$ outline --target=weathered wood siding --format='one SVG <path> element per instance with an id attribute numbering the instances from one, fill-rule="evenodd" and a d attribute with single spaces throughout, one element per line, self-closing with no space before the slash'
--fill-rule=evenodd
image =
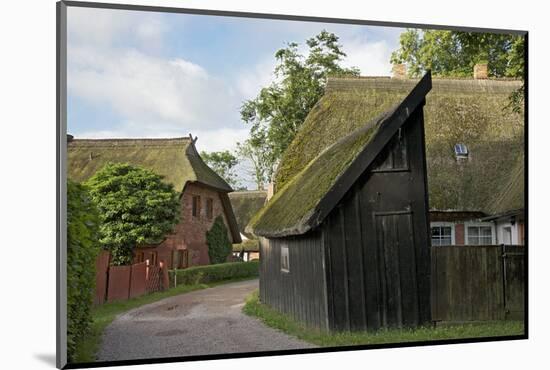
<path id="1" fill-rule="evenodd" d="M 507 318 L 524 319 L 524 247 L 518 246 L 442 246 L 432 247 L 432 303 L 433 321 L 455 322 L 501 320 Z"/>
<path id="2" fill-rule="evenodd" d="M 525 287 L 525 254 L 525 246 L 503 246 L 503 252 L 504 296 L 506 318 L 515 319 L 524 319 Z"/>
<path id="3" fill-rule="evenodd" d="M 294 318 L 312 327 L 326 329 L 327 327 L 325 283 L 322 238 L 322 232 L 310 232 L 304 236 L 298 237 L 274 239 L 261 239 L 260 244 L 260 300 L 281 312 L 288 314 Z M 289 257 L 289 272 L 281 271 L 281 247 L 288 247 Z"/>
<path id="4" fill-rule="evenodd" d="M 380 155 L 371 169 L 367 171 L 326 219 L 322 226 L 326 255 L 328 316 L 331 330 L 375 330 L 381 327 L 409 327 L 431 321 L 430 290 L 430 258 L 427 215 L 428 211 L 424 151 L 422 110 L 420 106 L 413 114 Z"/>

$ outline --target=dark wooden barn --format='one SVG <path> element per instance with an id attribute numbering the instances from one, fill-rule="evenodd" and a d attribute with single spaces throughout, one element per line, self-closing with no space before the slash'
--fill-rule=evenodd
<path id="1" fill-rule="evenodd" d="M 313 327 L 334 331 L 349 330 L 374 330 L 384 327 L 411 327 L 431 321 L 430 296 L 430 268 L 428 211 L 423 109 L 426 95 L 431 89 L 431 76 L 429 71 L 399 104 L 372 121 L 335 142 L 318 155 L 280 189 L 268 203 L 250 222 L 248 230 L 261 237 L 260 258 L 260 301 Z"/>

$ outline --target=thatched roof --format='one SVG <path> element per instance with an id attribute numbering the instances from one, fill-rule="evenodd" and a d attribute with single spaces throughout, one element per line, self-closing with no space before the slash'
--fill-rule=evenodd
<path id="1" fill-rule="evenodd" d="M 515 210 L 520 210 L 525 208 L 524 187 L 524 155 L 523 152 L 517 158 L 513 168 L 512 167 L 508 181 L 503 184 L 500 189 L 490 201 L 487 207 L 488 213 L 493 214 L 500 214 Z"/>
<path id="2" fill-rule="evenodd" d="M 433 79 L 433 90 L 428 94 L 424 108 L 430 208 L 437 210 L 476 211 L 491 212 L 495 207 L 487 203 L 510 178 L 513 164 L 523 151 L 523 114 L 513 113 L 505 109 L 509 94 L 521 86 L 521 81 L 507 80 L 465 80 Z M 349 134 L 398 102 L 411 90 L 418 80 L 361 77 L 357 78 L 335 78 L 328 81 L 325 94 L 311 111 L 297 135 L 283 156 L 276 175 L 276 190 L 282 189 L 320 153 L 339 139 Z M 466 144 L 470 152 L 468 160 L 457 163 L 453 146 L 458 143 Z M 523 161 L 516 170 L 523 174 Z"/>
<path id="3" fill-rule="evenodd" d="M 171 184 L 177 192 L 182 192 L 187 183 L 199 183 L 220 191 L 220 198 L 224 208 L 232 238 L 234 243 L 240 243 L 241 239 L 237 223 L 227 193 L 233 190 L 225 181 L 203 162 L 194 145 L 193 141 L 190 137 L 163 139 L 75 139 L 70 136 L 67 144 L 68 160 L 68 177 L 75 182 L 84 182 L 109 162 L 118 163 L 126 163 L 148 169 L 163 177 L 165 182 Z"/>
<path id="4" fill-rule="evenodd" d="M 267 196 L 267 191 L 257 190 L 255 191 L 237 191 L 229 194 L 229 198 L 236 217 L 237 223 L 241 233 L 250 239 L 254 239 L 256 237 L 251 233 L 246 232 L 245 228 L 253 216 L 265 205 Z"/>
<path id="5" fill-rule="evenodd" d="M 277 237 L 302 234 L 318 226 L 376 157 L 410 115 L 423 101 L 431 86 L 431 77 L 428 73 L 398 104 L 347 135 L 343 134 L 315 156 L 279 189 L 270 201 L 253 218 L 246 229 L 260 236 Z M 311 137 L 319 139 L 319 135 L 315 134 Z"/>
<path id="6" fill-rule="evenodd" d="M 147 168 L 164 177 L 165 181 L 173 185 L 176 191 L 181 192 L 187 182 L 198 182 L 224 192 L 232 191 L 231 187 L 218 175 L 204 163 L 196 150 L 192 139 L 188 137 L 183 138 L 161 139 L 73 139 L 68 142 L 68 177 L 73 180 L 79 182 L 85 181 L 103 167 L 107 162 L 126 163 Z"/>

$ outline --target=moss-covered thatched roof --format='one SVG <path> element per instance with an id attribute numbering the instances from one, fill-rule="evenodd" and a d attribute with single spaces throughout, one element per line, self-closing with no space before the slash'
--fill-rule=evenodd
<path id="1" fill-rule="evenodd" d="M 428 74 L 420 83 L 394 106 L 347 135 L 343 131 L 341 139 L 334 135 L 332 144 L 324 148 L 282 186 L 270 200 L 253 218 L 246 229 L 260 236 L 277 237 L 302 234 L 318 226 L 360 175 L 375 158 L 408 117 L 422 102 L 431 86 L 431 78 Z M 311 137 L 320 137 L 316 134 Z"/>
<path id="2" fill-rule="evenodd" d="M 240 232 L 248 238 L 252 239 L 256 237 L 251 233 L 246 232 L 245 228 L 251 219 L 265 204 L 267 196 L 267 191 L 256 190 L 258 191 L 238 191 L 230 193 L 229 196 L 233 210 L 234 211 Z"/>
<path id="3" fill-rule="evenodd" d="M 517 157 L 516 162 L 511 171 L 508 181 L 501 186 L 500 189 L 488 204 L 487 209 L 490 214 L 499 214 L 514 210 L 520 210 L 525 208 L 524 187 L 524 155 L 523 152 Z"/>
<path id="4" fill-rule="evenodd" d="M 68 142 L 68 177 L 72 180 L 79 182 L 87 180 L 108 162 L 123 163 L 144 167 L 164 177 L 165 181 L 173 185 L 176 191 L 181 192 L 187 182 L 197 182 L 225 192 L 232 191 L 231 187 L 218 175 L 203 162 L 196 150 L 192 140 L 188 137 L 183 138 L 163 139 L 73 139 Z"/>
<path id="5" fill-rule="evenodd" d="M 513 165 L 523 151 L 523 114 L 513 113 L 505 109 L 510 94 L 521 86 L 521 81 L 507 80 L 464 80 L 434 79 L 432 91 L 427 95 L 424 109 L 430 209 L 441 210 L 478 211 L 491 212 L 495 207 L 487 203 L 493 196 L 510 178 Z M 311 111 L 297 135 L 285 153 L 278 168 L 275 181 L 277 191 L 283 188 L 318 155 L 335 141 L 360 127 L 401 100 L 418 81 L 412 80 L 361 77 L 357 78 L 335 78 L 328 81 L 325 94 Z M 458 143 L 466 144 L 470 152 L 469 159 L 460 163 L 456 161 L 453 146 Z M 523 174 L 523 161 L 517 170 Z"/>

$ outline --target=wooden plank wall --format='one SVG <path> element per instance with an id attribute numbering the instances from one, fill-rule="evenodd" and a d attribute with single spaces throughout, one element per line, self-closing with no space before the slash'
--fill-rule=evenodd
<path id="1" fill-rule="evenodd" d="M 505 311 L 507 319 L 524 319 L 524 292 L 525 278 L 524 256 L 525 246 L 504 246 L 503 260 L 504 274 L 504 289 Z"/>
<path id="2" fill-rule="evenodd" d="M 322 329 L 327 329 L 325 282 L 323 264 L 322 236 L 320 232 L 308 234 L 307 238 L 262 239 L 260 243 L 260 300 L 281 312 L 287 314 L 311 327 Z M 289 272 L 281 271 L 281 246 L 287 246 L 289 251 Z"/>
<path id="3" fill-rule="evenodd" d="M 512 312 L 515 318 L 523 318 L 523 296 L 524 292 L 523 247 L 517 247 L 505 246 L 509 257 L 503 258 L 503 246 L 439 246 L 432 248 L 432 312 L 434 321 L 454 322 L 500 320 L 510 317 L 505 312 Z"/>

